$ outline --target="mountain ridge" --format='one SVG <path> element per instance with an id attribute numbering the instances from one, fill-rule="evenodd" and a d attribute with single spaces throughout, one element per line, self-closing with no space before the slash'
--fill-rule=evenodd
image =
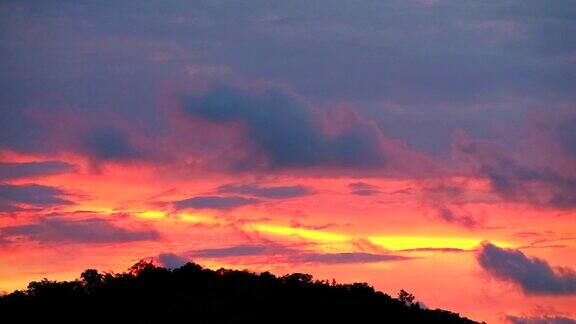
<path id="1" fill-rule="evenodd" d="M 314 280 L 310 274 L 294 273 L 279 277 L 268 272 L 256 273 L 240 270 L 221 269 L 215 270 L 206 269 L 195 263 L 188 263 L 176 269 L 167 269 L 146 261 L 140 261 L 125 272 L 102 274 L 93 269 L 84 270 L 79 279 L 71 281 L 51 281 L 47 279 L 31 282 L 26 290 L 13 292 L 0 297 L 0 313 L 4 319 L 8 318 L 23 323 L 204 323 L 290 323 L 309 322 L 332 323 L 462 323 L 471 324 L 478 323 L 454 313 L 439 309 L 425 309 L 415 301 L 413 296 L 402 289 L 397 299 L 376 290 L 366 283 L 340 284 L 333 282 Z"/>

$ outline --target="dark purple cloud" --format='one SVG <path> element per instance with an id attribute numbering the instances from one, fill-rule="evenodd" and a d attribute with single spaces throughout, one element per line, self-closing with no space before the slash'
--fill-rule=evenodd
<path id="1" fill-rule="evenodd" d="M 237 196 L 198 196 L 192 198 L 181 200 L 174 203 L 174 206 L 178 209 L 194 208 L 199 209 L 229 209 L 243 206 L 248 205 L 256 204 L 260 202 L 260 200 L 252 198 L 248 198 Z"/>
<path id="2" fill-rule="evenodd" d="M 217 192 L 229 194 L 243 194 L 263 198 L 272 198 L 277 199 L 292 198 L 304 196 L 311 194 L 311 190 L 304 186 L 297 185 L 293 186 L 263 186 L 256 184 L 227 184 L 219 187 Z"/>
<path id="3" fill-rule="evenodd" d="M 380 193 L 379 187 L 377 186 L 362 182 L 354 182 L 356 183 L 351 183 L 348 185 L 351 191 L 351 193 L 356 195 L 363 196 L 369 196 L 374 195 Z"/>
<path id="4" fill-rule="evenodd" d="M 463 212 L 458 211 L 458 212 L 444 205 L 436 205 L 437 214 L 438 218 L 450 223 L 456 224 L 468 228 L 474 228 L 478 226 L 478 221 L 471 214 Z"/>
<path id="5" fill-rule="evenodd" d="M 65 191 L 55 187 L 33 184 L 16 185 L 4 184 L 0 184 L 0 206 L 4 205 L 0 211 L 8 211 L 12 208 L 17 208 L 17 206 L 22 204 L 24 205 L 36 207 L 45 207 L 61 205 L 70 205 L 74 203 L 66 197 L 67 193 Z"/>
<path id="6" fill-rule="evenodd" d="M 237 88 L 225 87 L 218 87 L 202 95 L 187 96 L 184 100 L 186 112 L 195 117 L 218 123 L 239 122 L 247 126 L 249 139 L 265 154 L 270 168 L 329 166 L 363 168 L 382 167 L 386 161 L 378 130 L 368 123 L 355 122 L 336 135 L 330 136 L 323 131 L 320 122 L 308 105 L 285 92 L 279 89 L 269 89 L 262 93 L 254 94 Z"/>
<path id="7" fill-rule="evenodd" d="M 475 164 L 478 174 L 489 180 L 493 191 L 505 199 L 511 201 L 522 201 L 537 205 L 565 209 L 576 207 L 576 176 L 569 173 L 562 173 L 550 167 L 533 165 L 521 162 L 505 149 L 493 143 L 479 140 L 473 141 L 465 137 L 456 141 L 456 149 L 458 153 L 467 158 Z"/>
<path id="8" fill-rule="evenodd" d="M 6 227 L 0 228 L 0 239 L 6 240 L 21 236 L 29 240 L 41 243 L 117 243 L 137 241 L 155 240 L 159 238 L 159 233 L 154 230 L 148 229 L 131 229 L 118 226 L 108 220 L 99 218 L 92 218 L 76 220 L 53 216 L 51 217 L 45 217 L 34 223 Z"/>
<path id="9" fill-rule="evenodd" d="M 477 255 L 477 260 L 483 269 L 496 278 L 515 283 L 527 294 L 538 295 L 569 295 L 576 294 L 576 270 L 565 267 L 553 267 L 544 260 L 526 256 L 520 250 L 500 248 L 490 243 L 484 243 Z"/>
<path id="10" fill-rule="evenodd" d="M 0 180 L 10 180 L 24 178 L 34 178 L 70 172 L 74 170 L 75 166 L 66 162 L 56 161 L 44 161 L 40 162 L 33 162 L 11 163 L 13 162 L 0 163 Z"/>
<path id="11" fill-rule="evenodd" d="M 80 144 L 79 150 L 87 156 L 97 161 L 130 161 L 138 158 L 142 158 L 142 154 L 137 151 L 130 142 L 128 135 L 119 129 L 106 127 L 104 128 L 94 128 L 84 135 Z"/>
<path id="12" fill-rule="evenodd" d="M 143 145 L 147 142 L 135 143 L 132 134 L 135 133 L 144 138 L 139 127 L 131 124 L 137 120 L 136 116 L 132 117 L 120 116 L 116 113 L 104 109 L 93 111 L 83 111 L 67 109 L 46 109 L 47 113 L 40 113 L 33 111 L 27 114 L 24 107 L 21 112 L 15 108 L 15 112 L 8 113 L 0 112 L 0 121 L 8 126 L 1 131 L 0 147 L 18 152 L 50 154 L 66 152 L 83 155 L 92 161 L 99 162 L 111 161 L 116 162 L 123 162 L 137 160 L 147 160 L 151 158 L 139 150 L 135 144 Z M 56 165 L 57 161 L 48 161 L 41 164 L 22 166 L 22 171 L 35 171 L 41 173 L 42 169 L 58 171 L 64 165 Z M 103 124 L 119 124 L 125 126 L 98 126 Z M 86 118 L 88 114 L 92 114 L 91 118 Z M 113 123 L 109 119 L 114 119 Z M 148 127 L 153 130 L 153 126 Z"/>

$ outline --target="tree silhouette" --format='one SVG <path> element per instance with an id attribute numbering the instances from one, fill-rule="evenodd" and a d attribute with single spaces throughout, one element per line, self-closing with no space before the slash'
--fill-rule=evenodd
<path id="1" fill-rule="evenodd" d="M 80 276 L 82 285 L 90 292 L 91 292 L 98 288 L 102 283 L 104 276 L 94 269 L 86 269 Z"/>
<path id="2" fill-rule="evenodd" d="M 405 291 L 402 288 L 398 294 L 398 300 L 405 303 L 405 304 L 410 305 L 412 304 L 415 298 L 412 294 Z"/>
<path id="3" fill-rule="evenodd" d="M 47 279 L 31 282 L 26 290 L 0 296 L 0 320 L 7 323 L 220 323 L 278 323 L 282 324 L 306 322 L 333 323 L 477 323 L 449 311 L 421 309 L 417 303 L 413 304 L 414 296 L 401 289 L 398 300 L 375 290 L 366 283 L 343 284 L 316 280 L 309 274 L 295 273 L 279 277 L 267 272 L 259 274 L 228 269 L 210 270 L 193 263 L 188 263 L 179 268 L 171 270 L 155 266 L 151 261 L 140 261 L 125 272 L 100 274 L 96 269 L 86 269 L 76 281 L 51 281 Z"/>

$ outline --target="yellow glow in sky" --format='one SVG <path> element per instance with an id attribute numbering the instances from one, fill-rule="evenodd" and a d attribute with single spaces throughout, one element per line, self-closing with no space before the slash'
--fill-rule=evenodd
<path id="1" fill-rule="evenodd" d="M 427 237 L 405 236 L 382 236 L 380 237 L 369 237 L 370 241 L 389 250 L 405 250 L 409 249 L 432 248 L 438 249 L 445 248 L 452 248 L 468 250 L 474 249 L 480 245 L 483 239 L 456 237 Z M 491 241 L 495 244 L 501 247 L 509 247 L 509 244 L 503 242 Z"/>
<path id="2" fill-rule="evenodd" d="M 345 241 L 349 239 L 347 236 L 323 231 L 307 229 L 300 228 L 296 228 L 285 226 L 281 226 L 262 224 L 253 224 L 249 226 L 255 230 L 261 232 L 278 235 L 291 236 L 296 236 L 317 241 L 330 242 L 340 242 Z"/>
<path id="3" fill-rule="evenodd" d="M 195 223 L 212 224 L 218 223 L 218 221 L 213 218 L 209 216 L 195 213 L 180 213 L 178 215 L 181 220 L 187 222 Z"/>
<path id="4" fill-rule="evenodd" d="M 431 237 L 409 236 L 376 236 L 368 238 L 371 242 L 388 250 L 396 251 L 413 249 L 430 248 L 437 249 L 448 248 L 470 250 L 477 248 L 484 239 L 459 237 Z M 259 232 L 285 236 L 297 236 L 316 241 L 338 243 L 352 240 L 355 237 L 330 232 L 292 227 L 263 224 L 250 224 L 248 227 Z M 490 240 L 495 244 L 501 247 L 510 247 L 511 245 L 505 242 Z"/>
<path id="5" fill-rule="evenodd" d="M 164 212 L 158 211 L 147 211 L 136 214 L 140 217 L 148 219 L 161 219 L 165 217 L 165 216 Z"/>

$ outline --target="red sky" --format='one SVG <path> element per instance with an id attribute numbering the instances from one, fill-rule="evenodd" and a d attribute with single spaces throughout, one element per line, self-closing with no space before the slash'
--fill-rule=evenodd
<path id="1" fill-rule="evenodd" d="M 335 279 L 340 282 L 364 281 L 391 295 L 405 288 L 427 307 L 447 309 L 476 320 L 492 323 L 522 323 L 541 320 L 555 323 L 576 318 L 576 136 L 574 43 L 542 35 L 574 35 L 575 23 L 564 18 L 576 14 L 574 3 L 560 1 L 554 6 L 521 1 L 483 3 L 444 0 L 361 2 L 352 8 L 343 1 L 318 6 L 303 2 L 292 6 L 249 1 L 241 5 L 167 2 L 161 9 L 158 4 L 43 4 L 29 1 L 0 4 L 0 64 L 5 72 L 0 77 L 0 222 L 0 292 L 25 288 L 28 282 L 44 278 L 70 280 L 87 268 L 119 272 L 143 258 L 171 268 L 189 260 L 211 268 L 225 267 L 277 273 L 307 272 L 319 279 Z"/>

